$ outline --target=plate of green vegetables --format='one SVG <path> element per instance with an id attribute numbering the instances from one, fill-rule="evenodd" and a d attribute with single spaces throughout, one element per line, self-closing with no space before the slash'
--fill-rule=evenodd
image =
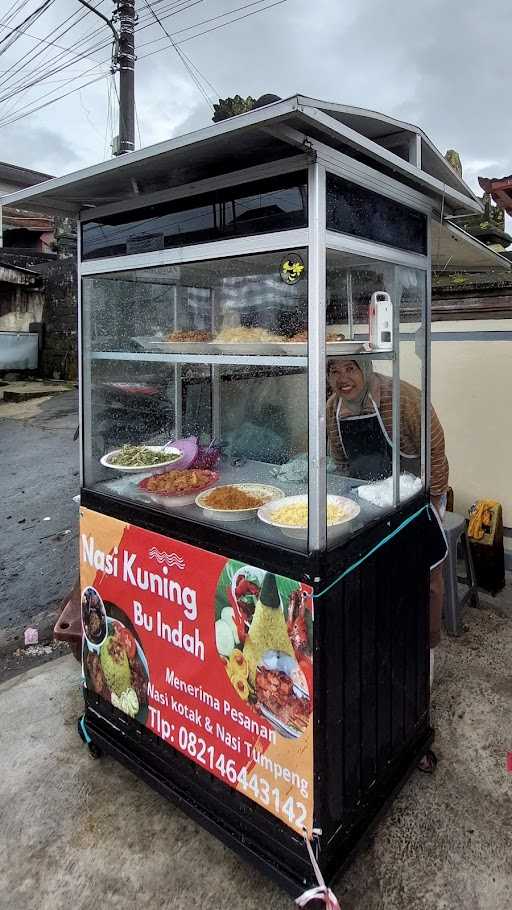
<path id="1" fill-rule="evenodd" d="M 152 445 L 137 445 L 127 444 L 104 455 L 100 460 L 102 466 L 121 472 L 131 473 L 150 472 L 157 473 L 161 470 L 179 462 L 183 457 L 183 452 L 176 447 Z"/>

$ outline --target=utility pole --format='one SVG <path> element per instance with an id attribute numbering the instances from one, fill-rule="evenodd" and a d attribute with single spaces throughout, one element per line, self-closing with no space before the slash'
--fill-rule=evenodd
<path id="1" fill-rule="evenodd" d="M 119 123 L 118 146 L 115 154 L 119 155 L 135 150 L 134 82 L 135 52 L 134 36 L 135 22 L 135 0 L 115 0 L 117 8 L 117 18 L 119 22 L 119 35 L 117 55 L 117 62 L 119 69 Z"/>
<path id="2" fill-rule="evenodd" d="M 136 17 L 135 8 L 135 0 L 113 0 L 116 10 L 113 18 L 119 21 L 119 33 L 111 21 L 86 0 L 77 0 L 87 9 L 101 18 L 108 26 L 112 32 L 114 38 L 111 70 L 114 75 L 118 69 L 120 74 L 119 85 L 119 126 L 116 146 L 113 150 L 115 156 L 134 150 L 135 146 L 135 122 L 134 77 L 135 51 L 134 34 Z"/>

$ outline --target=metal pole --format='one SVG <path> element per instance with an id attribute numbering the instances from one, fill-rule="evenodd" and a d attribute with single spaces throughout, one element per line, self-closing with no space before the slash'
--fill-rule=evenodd
<path id="1" fill-rule="evenodd" d="M 135 0 L 117 0 L 117 13 L 119 21 L 119 42 L 118 61 L 120 77 L 119 86 L 119 140 L 117 156 L 135 149 L 134 82 L 135 48 L 134 41 L 135 11 Z"/>
<path id="2" fill-rule="evenodd" d="M 308 475 L 309 503 L 308 545 L 310 552 L 326 549 L 327 537 L 326 419 L 326 349 L 325 345 L 326 329 L 326 171 L 322 165 L 315 163 L 308 168 L 309 209 L 308 276 L 308 417 L 309 455 Z"/>
<path id="3" fill-rule="evenodd" d="M 401 284 L 398 276 L 400 266 L 393 266 L 393 275 L 392 297 L 393 305 L 393 350 L 392 373 L 392 457 L 393 479 L 393 504 L 396 509 L 400 503 L 400 471 L 401 467 L 400 458 L 400 375 L 400 338 L 401 316 Z"/>

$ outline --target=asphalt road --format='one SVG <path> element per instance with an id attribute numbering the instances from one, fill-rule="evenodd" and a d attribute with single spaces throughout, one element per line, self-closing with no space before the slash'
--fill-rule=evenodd
<path id="1" fill-rule="evenodd" d="M 51 398 L 40 399 L 15 405 L 0 404 L 0 646 L 0 655 L 13 650 L 23 644 L 24 629 L 30 626 L 38 627 L 40 640 L 49 638 L 61 604 L 73 585 L 78 565 L 78 505 L 72 498 L 79 493 L 79 458 L 78 443 L 72 439 L 78 422 L 78 404 L 76 391 L 59 393 Z"/>

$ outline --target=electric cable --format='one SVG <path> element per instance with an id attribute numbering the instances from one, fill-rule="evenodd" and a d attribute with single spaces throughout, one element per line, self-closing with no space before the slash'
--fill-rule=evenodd
<path id="1" fill-rule="evenodd" d="M 161 21 L 148 0 L 144 0 L 146 5 L 152 13 L 156 21 L 160 26 L 169 40 L 171 45 L 178 55 L 197 88 L 209 107 L 213 110 L 213 105 L 198 77 L 194 71 L 188 58 L 185 54 L 178 49 L 173 39 Z"/>
<path id="2" fill-rule="evenodd" d="M 32 35 L 27 36 L 43 44 L 58 46 L 62 52 L 46 60 L 29 73 L 29 77 L 53 65 L 66 55 L 75 55 L 77 46 L 82 45 L 103 31 L 102 28 L 97 28 L 88 34 L 80 36 L 80 39 L 71 48 L 61 47 L 49 39 L 53 36 L 61 38 L 88 16 L 91 12 L 78 9 L 78 10 L 62 22 L 58 27 L 51 30 L 42 38 Z M 46 50 L 44 46 L 37 51 L 33 50 L 29 55 L 25 55 L 13 62 L 9 68 L 4 71 L 3 86 L 13 78 L 5 79 L 10 71 L 15 70 L 15 77 Z M 77 20 L 64 28 L 73 19 Z M 99 0 L 98 7 L 105 1 Z"/>
<path id="3" fill-rule="evenodd" d="M 77 60 L 89 57 L 94 53 L 108 46 L 112 42 L 102 39 L 91 44 L 87 44 L 83 38 L 77 44 L 77 48 L 81 48 L 78 58 L 76 49 L 64 50 L 34 67 L 20 77 L 20 72 L 32 63 L 45 49 L 44 47 L 27 59 L 25 64 L 17 68 L 15 63 L 10 69 L 17 70 L 2 80 L 3 87 L 18 88 L 34 78 L 42 79 L 75 64 Z M 72 58 L 66 60 L 66 56 Z"/>
<path id="4" fill-rule="evenodd" d="M 250 12 L 231 20 L 190 36 L 179 41 L 174 42 L 176 45 L 181 47 L 182 44 L 208 33 L 228 26 L 237 22 L 245 19 L 271 8 L 288 2 L 288 0 L 276 0 L 266 6 Z M 137 57 L 140 60 L 145 59 L 158 53 L 162 52 L 163 48 L 159 48 Z"/>
<path id="5" fill-rule="evenodd" d="M 38 99 L 34 99 L 35 105 L 28 110 L 25 109 L 31 105 L 28 102 L 22 109 L 17 111 L 3 119 L 0 119 L 0 126 L 6 126 L 34 113 L 74 93 L 74 92 L 93 84 L 108 76 L 110 74 L 102 74 L 92 79 L 80 86 L 74 88 L 69 91 L 39 105 L 39 101 L 56 91 L 55 89 Z M 248 8 L 254 5 L 259 5 L 259 8 L 251 11 L 241 16 L 236 17 L 213 27 L 189 36 L 177 42 L 173 40 L 173 36 L 165 30 L 165 34 L 178 52 L 178 46 L 188 41 L 200 36 L 238 22 L 258 13 L 282 4 L 288 0 L 273 0 L 275 1 L 265 6 L 252 2 L 239 9 Z M 164 51 L 167 48 L 158 48 L 138 58 L 143 59 Z M 236 10 L 230 10 L 220 16 L 211 17 L 209 21 L 215 21 L 228 15 L 230 15 Z M 202 24 L 206 24 L 207 19 L 202 22 L 180 30 L 181 33 L 188 31 Z M 186 55 L 185 58 L 190 68 L 200 72 Z M 92 69 L 110 62 L 107 59 L 90 68 Z M 206 77 L 200 74 L 202 79 L 213 89 L 213 86 L 207 82 Z M 200 90 L 203 97 L 208 97 L 201 86 Z M 91 70 L 86 70 L 80 75 L 85 76 Z M 190 74 L 196 84 L 197 76 Z M 59 71 L 65 70 L 66 66 L 62 66 Z M 185 52 L 181 48 L 181 54 L 185 56 Z M 101 47 L 108 46 L 110 42 L 108 42 Z M 194 0 L 194 5 L 199 1 Z M 24 89 L 26 92 L 27 88 L 25 85 Z M 52 71 L 51 75 L 56 74 Z M 210 104 L 209 98 L 207 104 Z M 82 56 L 86 57 L 87 53 Z M 265 3 L 265 0 L 260 1 Z M 79 76 L 74 78 L 81 78 Z"/>
<path id="6" fill-rule="evenodd" d="M 0 126 L 8 126 L 29 115 L 49 106 L 50 105 L 66 97 L 103 79 L 108 77 L 109 74 L 103 74 L 63 94 L 58 97 L 36 107 L 30 111 L 21 114 L 12 118 L 6 122 L 1 122 Z"/>
<path id="7" fill-rule="evenodd" d="M 6 17 L 3 21 L 6 25 L 26 6 L 27 6 L 30 0 L 20 0 L 20 2 L 16 3 L 16 0 L 15 1 L 5 15 Z"/>
<path id="8" fill-rule="evenodd" d="M 43 3 L 20 23 L 11 30 L 8 35 L 0 39 L 0 56 L 20 37 L 20 33 L 23 34 L 23 26 L 26 25 L 28 27 L 40 17 L 56 0 L 43 0 Z"/>
<path id="9" fill-rule="evenodd" d="M 265 0 L 251 0 L 251 2 L 245 3 L 241 6 L 225 11 L 215 16 L 204 19 L 189 26 L 184 27 L 178 31 L 173 32 L 173 36 L 192 29 L 201 25 L 210 23 L 216 21 L 234 13 L 239 12 L 258 5 L 260 6 L 267 1 Z M 160 16 L 161 20 L 163 21 L 170 17 L 166 16 Z M 142 31 L 146 26 L 142 26 L 137 30 Z M 195 3 L 191 5 L 196 5 Z"/>

